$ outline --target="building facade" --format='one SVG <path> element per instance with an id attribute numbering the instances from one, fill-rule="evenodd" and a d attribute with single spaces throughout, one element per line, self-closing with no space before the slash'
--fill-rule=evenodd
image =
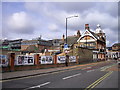
<path id="1" fill-rule="evenodd" d="M 28 47 L 34 47 L 33 49 L 35 48 L 35 49 L 37 49 L 37 51 L 42 52 L 46 49 L 48 49 L 51 48 L 53 45 L 51 41 L 47 41 L 42 39 L 37 39 L 37 40 L 25 40 L 25 41 L 22 41 L 21 48 L 22 51 L 30 51 L 30 50 L 28 50 Z M 30 49 L 30 48 L 29 48 Z"/>
<path id="2" fill-rule="evenodd" d="M 81 36 L 77 41 L 78 43 L 78 47 L 81 47 L 91 49 L 93 50 L 93 59 L 95 59 L 104 60 L 106 55 L 105 54 L 106 42 L 106 38 L 105 34 L 101 28 L 99 24 L 98 24 L 95 32 L 91 31 L 89 25 L 90 24 L 85 24 L 85 31 L 84 32 Z"/>
<path id="3" fill-rule="evenodd" d="M 116 59 L 120 58 L 120 43 L 117 43 L 113 44 L 111 47 L 107 47 L 106 51 L 107 53 L 106 57 L 108 58 L 106 59 L 112 60 L 110 59 L 114 60 L 118 60 Z"/>
<path id="4" fill-rule="evenodd" d="M 18 39 L 14 40 L 6 40 L 2 41 L 1 45 L 1 49 L 6 50 L 20 51 L 21 49 L 21 45 L 22 39 Z"/>

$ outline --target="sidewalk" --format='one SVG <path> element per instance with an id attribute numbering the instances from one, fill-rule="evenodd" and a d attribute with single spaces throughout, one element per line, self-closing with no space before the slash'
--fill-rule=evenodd
<path id="1" fill-rule="evenodd" d="M 33 76 L 43 74 L 55 72 L 66 70 L 77 68 L 81 68 L 81 69 L 86 66 L 90 66 L 95 64 L 96 65 L 98 63 L 105 63 L 103 62 L 98 62 L 96 63 L 91 63 L 87 64 L 77 65 L 65 67 L 59 67 L 55 68 L 43 69 L 32 70 L 22 71 L 8 72 L 2 73 L 2 80 L 6 80 L 10 79 L 19 78 L 30 76 Z"/>

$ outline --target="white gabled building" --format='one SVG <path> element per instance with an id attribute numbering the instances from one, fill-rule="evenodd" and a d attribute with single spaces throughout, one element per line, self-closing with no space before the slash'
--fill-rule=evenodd
<path id="1" fill-rule="evenodd" d="M 93 58 L 96 59 L 103 59 L 101 60 L 105 59 L 105 54 L 106 42 L 106 38 L 105 34 L 101 28 L 99 24 L 98 24 L 95 32 L 91 31 L 89 27 L 89 24 L 85 24 L 85 31 L 84 32 L 78 40 L 77 40 L 79 48 L 80 47 L 85 47 L 83 48 L 93 49 Z"/>

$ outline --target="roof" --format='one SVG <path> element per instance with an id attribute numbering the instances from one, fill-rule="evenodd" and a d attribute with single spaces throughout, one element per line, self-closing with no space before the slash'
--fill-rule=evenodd
<path id="1" fill-rule="evenodd" d="M 99 36 L 93 32 L 91 31 L 90 31 L 93 36 L 94 36 L 97 40 Z"/>
<path id="2" fill-rule="evenodd" d="M 111 46 L 116 46 L 120 47 L 120 43 L 116 43 L 113 45 Z"/>
<path id="3" fill-rule="evenodd" d="M 24 50 L 22 51 L 34 52 L 40 52 L 39 47 L 38 49 L 35 45 L 31 45 Z"/>
<path id="4" fill-rule="evenodd" d="M 67 43 L 68 45 L 72 45 L 78 42 L 76 41 L 80 38 L 76 36 L 68 36 L 67 39 Z"/>
<path id="5" fill-rule="evenodd" d="M 107 48 L 105 49 L 112 50 L 112 47 L 105 47 Z"/>
<path id="6" fill-rule="evenodd" d="M 91 31 L 90 31 L 93 36 L 98 40 L 103 41 L 101 42 L 105 42 L 105 39 L 102 37 L 101 37 L 97 34 Z"/>

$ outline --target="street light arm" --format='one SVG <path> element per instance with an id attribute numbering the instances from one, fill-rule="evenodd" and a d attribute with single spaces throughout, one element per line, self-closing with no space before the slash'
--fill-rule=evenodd
<path id="1" fill-rule="evenodd" d="M 68 18 L 79 17 L 76 15 L 68 17 L 66 19 L 66 45 L 67 43 L 67 20 Z"/>
<path id="2" fill-rule="evenodd" d="M 76 15 L 68 17 L 66 19 L 74 17 L 79 17 Z"/>

